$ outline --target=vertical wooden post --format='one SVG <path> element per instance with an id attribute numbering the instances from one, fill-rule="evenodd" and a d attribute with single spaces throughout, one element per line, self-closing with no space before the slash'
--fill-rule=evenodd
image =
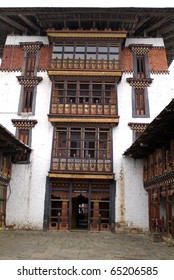
<path id="1" fill-rule="evenodd" d="M 93 223 L 97 225 L 95 228 L 99 230 L 98 226 L 99 216 L 99 202 L 98 201 L 94 201 L 93 208 Z"/>
<path id="2" fill-rule="evenodd" d="M 68 230 L 68 200 L 63 200 L 62 203 L 62 213 L 61 220 L 60 229 Z"/>

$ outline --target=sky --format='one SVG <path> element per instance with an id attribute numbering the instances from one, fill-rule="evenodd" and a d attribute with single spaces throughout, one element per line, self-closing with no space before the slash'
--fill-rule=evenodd
<path id="1" fill-rule="evenodd" d="M 54 0 L 45 1 L 41 0 L 32 0 L 28 1 L 18 0 L 4 0 L 6 1 L 1 1 L 0 7 L 52 7 L 102 7 L 133 7 L 160 7 L 165 8 L 169 7 L 173 8 L 174 6 L 174 5 L 173 1 L 169 0 L 162 1 L 156 0 L 148 0 L 144 1 L 136 0 L 102 0 L 85 0 Z"/>

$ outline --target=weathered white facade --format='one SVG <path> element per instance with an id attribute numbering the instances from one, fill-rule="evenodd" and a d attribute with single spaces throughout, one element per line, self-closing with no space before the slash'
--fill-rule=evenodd
<path id="1" fill-rule="evenodd" d="M 16 77 L 22 74 L 18 71 L 0 71 L 0 123 L 14 134 L 16 133 L 16 129 L 12 124 L 11 119 L 32 119 L 37 120 L 37 124 L 32 128 L 32 136 L 31 145 L 32 151 L 29 164 L 13 164 L 13 170 L 12 179 L 8 188 L 7 198 L 6 221 L 7 224 L 16 224 L 16 228 L 29 229 L 43 229 L 46 181 L 50 167 L 51 153 L 53 137 L 53 127 L 48 120 L 48 116 L 50 106 L 51 90 L 51 81 L 46 71 L 38 71 L 37 76 L 42 77 L 42 81 L 38 84 L 37 89 L 35 111 L 34 115 L 23 114 L 19 115 L 18 111 L 21 87 Z M 170 101 L 173 96 L 173 90 L 171 74 L 161 73 L 154 74 L 150 73 L 150 77 L 154 80 L 148 88 L 149 109 L 150 117 L 132 117 L 132 88 L 126 79 L 133 77 L 133 73 L 124 73 L 117 87 L 119 124 L 113 128 L 113 171 L 115 174 L 116 187 L 115 210 L 115 215 L 116 229 L 128 227 L 133 228 L 147 230 L 148 226 L 148 201 L 147 194 L 143 187 L 143 183 L 142 179 L 143 169 L 141 160 L 136 160 L 123 156 L 124 151 L 133 143 L 133 132 L 128 123 L 132 122 L 141 123 L 150 123 L 155 117 Z M 12 35 L 7 38 L 6 45 L 19 45 L 20 42 L 43 42 L 43 45 L 48 45 L 48 38 L 35 36 L 18 36 Z M 126 39 L 125 46 L 132 44 L 151 44 L 155 47 L 165 47 L 162 38 L 150 39 L 138 39 L 132 38 Z"/>

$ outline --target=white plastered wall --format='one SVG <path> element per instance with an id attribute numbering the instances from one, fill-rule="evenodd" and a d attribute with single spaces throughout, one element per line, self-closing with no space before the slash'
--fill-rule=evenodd
<path id="1" fill-rule="evenodd" d="M 42 229 L 43 227 L 44 205 L 46 181 L 46 177 L 50 168 L 51 149 L 52 145 L 53 130 L 52 126 L 48 121 L 47 115 L 49 112 L 51 89 L 51 82 L 46 72 L 38 72 L 37 75 L 43 78 L 37 87 L 35 114 L 36 115 L 27 117 L 27 115 L 20 116 L 17 114 L 18 110 L 21 87 L 16 77 L 22 74 L 19 72 L 0 72 L 0 123 L 15 135 L 16 128 L 12 124 L 11 119 L 26 119 L 24 118 L 34 119 L 38 122 L 32 130 L 32 139 L 31 146 L 32 150 L 30 158 L 30 164 L 13 164 L 12 169 L 12 178 L 8 187 L 7 199 L 6 220 L 7 224 L 16 224 L 16 228 Z M 46 45 L 48 42 L 47 37 L 33 37 L 25 36 L 25 39 L 21 36 L 12 36 L 7 38 L 6 43 L 11 45 L 15 45 L 22 41 L 26 42 L 43 41 Z"/>

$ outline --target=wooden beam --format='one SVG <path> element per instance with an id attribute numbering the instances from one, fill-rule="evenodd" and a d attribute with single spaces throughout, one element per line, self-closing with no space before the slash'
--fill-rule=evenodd
<path id="1" fill-rule="evenodd" d="M 20 24 L 9 18 L 10 17 L 0 15 L 0 19 L 1 19 L 6 22 L 10 25 L 18 29 L 19 30 L 23 31 L 24 33 L 26 30 L 26 28 Z"/>
<path id="2" fill-rule="evenodd" d="M 104 124 L 102 123 L 118 124 L 119 122 L 119 117 L 103 118 L 99 117 L 101 118 L 94 117 L 96 118 L 81 117 L 83 118 L 68 117 L 70 118 L 66 117 L 67 118 L 59 117 L 49 116 L 48 121 L 52 123 L 58 123 L 56 122 L 61 123 L 100 123 Z"/>
<path id="3" fill-rule="evenodd" d="M 164 37 L 164 41 L 170 39 L 174 37 L 174 32 L 172 32 L 172 33 Z"/>
<path id="4" fill-rule="evenodd" d="M 169 41 L 171 42 L 165 42 L 165 46 L 168 48 L 173 47 L 174 45 L 174 41 Z"/>
<path id="5" fill-rule="evenodd" d="M 55 173 L 49 172 L 49 177 L 52 178 L 64 178 L 68 179 L 66 178 L 73 179 L 99 179 L 103 180 L 104 178 L 104 180 L 109 179 L 113 180 L 114 178 L 114 174 L 108 174 L 104 175 L 98 174 L 83 174 L 69 173 L 65 174 L 67 173 Z"/>
<path id="6" fill-rule="evenodd" d="M 170 20 L 169 19 L 168 17 L 165 17 L 163 18 L 159 21 L 154 24 L 153 24 L 148 28 L 145 30 L 147 34 L 148 33 L 154 31 L 156 29 L 157 29 L 166 22 Z"/>
<path id="7" fill-rule="evenodd" d="M 168 23 L 167 27 L 165 27 L 159 30 L 160 34 L 164 34 L 174 30 L 174 24 L 170 24 L 170 26 Z"/>
<path id="8" fill-rule="evenodd" d="M 63 75 L 70 76 L 82 76 L 80 77 L 87 76 L 102 76 L 100 75 L 107 77 L 120 77 L 122 76 L 122 72 L 121 70 L 109 71 L 83 71 L 85 70 L 79 71 L 81 70 L 77 71 L 55 70 L 48 70 L 48 75 L 51 76 L 65 76 Z"/>
<path id="9" fill-rule="evenodd" d="M 135 27 L 135 31 L 139 29 L 145 22 L 149 20 L 149 17 L 145 17 L 147 18 L 144 18 L 140 21 L 139 21 Z"/>
<path id="10" fill-rule="evenodd" d="M 39 27 L 32 22 L 25 16 L 22 14 L 18 14 L 19 17 L 28 25 L 33 29 L 37 31 L 39 30 Z"/>

